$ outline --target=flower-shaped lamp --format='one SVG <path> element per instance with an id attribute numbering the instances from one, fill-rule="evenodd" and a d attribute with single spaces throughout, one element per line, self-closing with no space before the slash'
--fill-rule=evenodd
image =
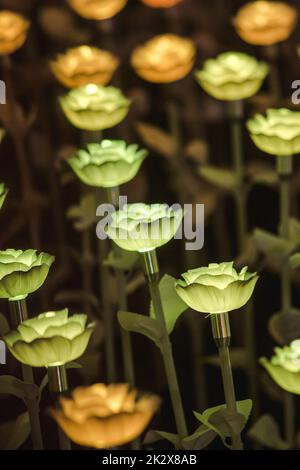
<path id="1" fill-rule="evenodd" d="M 238 34 L 245 42 L 256 45 L 269 46 L 288 39 L 296 26 L 298 15 L 296 8 L 286 3 L 278 1 L 265 1 L 259 0 L 247 3 L 240 8 L 234 19 L 234 25 Z"/>
<path id="2" fill-rule="evenodd" d="M 201 87 L 210 95 L 220 100 L 230 101 L 246 99 L 256 94 L 261 87 L 264 80 L 269 71 L 269 67 L 266 63 L 257 61 L 255 57 L 239 52 L 226 52 L 221 54 L 214 59 L 208 59 L 204 64 L 203 69 L 196 72 L 196 79 Z"/>
<path id="3" fill-rule="evenodd" d="M 136 48 L 133 52 L 131 58 L 131 63 L 137 74 L 144 79 L 150 82 L 157 83 L 169 83 L 174 82 L 183 78 L 191 71 L 194 65 L 196 57 L 196 49 L 192 40 L 172 34 L 165 34 L 154 37 L 143 45 Z"/>
<path id="4" fill-rule="evenodd" d="M 247 122 L 247 127 L 251 137 L 256 146 L 262 151 L 275 156 L 289 156 L 300 153 L 300 112 L 294 111 L 284 108 L 278 109 L 268 109 L 266 112 L 266 116 L 257 114 Z"/>
<path id="5" fill-rule="evenodd" d="M 125 205 L 122 209 L 113 213 L 110 222 L 105 229 L 109 237 L 121 248 L 125 250 L 143 253 L 152 251 L 170 241 L 174 236 L 182 223 L 183 213 L 181 208 L 175 209 L 165 204 L 156 204 L 148 205 L 141 203 Z"/>
<path id="6" fill-rule="evenodd" d="M 98 131 L 110 128 L 115 126 L 121 122 L 129 112 L 130 101 L 122 94 L 121 90 L 114 87 L 105 87 L 91 84 L 85 86 L 73 89 L 67 94 L 60 98 L 60 104 L 68 120 L 76 127 L 83 130 L 92 131 Z"/>
<path id="7" fill-rule="evenodd" d="M 244 306 L 251 297 L 258 278 L 257 274 L 248 272 L 245 266 L 239 273 L 234 269 L 233 262 L 225 262 L 220 264 L 212 263 L 207 267 L 203 267 L 187 271 L 186 273 L 182 274 L 182 279 L 177 280 L 175 287 L 177 293 L 186 304 L 191 308 L 201 313 L 218 314 L 238 309 Z"/>
<path id="8" fill-rule="evenodd" d="M 67 161 L 81 181 L 90 186 L 108 188 L 116 187 L 129 181 L 134 178 L 147 155 L 147 151 L 138 147 L 134 144 L 128 145 L 123 141 L 102 140 L 99 144 L 95 143 L 88 145 L 86 149 L 79 150 L 75 155 Z"/>
<path id="9" fill-rule="evenodd" d="M 78 14 L 84 18 L 96 20 L 103 20 L 108 19 L 114 16 L 126 6 L 128 0 L 67 0 L 69 4 Z"/>
<path id="10" fill-rule="evenodd" d="M 11 300 L 18 300 L 26 298 L 28 294 L 33 293 L 42 286 L 48 274 L 50 268 L 55 258 L 47 253 L 37 253 L 36 250 L 28 250 L 24 251 L 20 250 L 8 249 L 4 251 L 0 251 L 0 298 L 5 298 Z"/>
<path id="11" fill-rule="evenodd" d="M 69 49 L 63 54 L 59 54 L 56 59 L 50 62 L 51 69 L 58 81 L 68 88 L 74 88 L 90 84 L 103 85 L 107 85 L 112 77 L 119 64 L 119 60 L 112 53 L 98 48 L 85 45 Z"/>
<path id="12" fill-rule="evenodd" d="M 79 358 L 85 351 L 94 328 L 93 324 L 86 326 L 87 316 L 83 314 L 78 314 L 68 317 L 68 308 L 60 311 L 43 313 L 34 318 L 26 320 L 18 325 L 17 329 L 12 331 L 3 337 L 8 348 L 14 357 L 22 363 L 34 367 L 56 367 L 64 365 Z"/>
<path id="13" fill-rule="evenodd" d="M 14 12 L 8 10 L 4 10 L 0 12 L 0 55 L 5 55 L 13 53 L 23 45 L 27 37 L 28 31 L 30 24 L 23 16 Z"/>

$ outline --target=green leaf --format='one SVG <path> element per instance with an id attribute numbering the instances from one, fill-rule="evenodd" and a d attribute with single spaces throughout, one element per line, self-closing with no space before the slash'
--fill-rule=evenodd
<path id="1" fill-rule="evenodd" d="M 240 368 L 240 369 L 244 368 L 247 362 L 247 351 L 243 348 L 239 348 L 235 347 L 237 348 L 231 348 L 230 350 L 230 354 L 231 364 L 233 368 Z M 213 366 L 218 367 L 220 366 L 220 360 L 219 355 L 208 355 L 210 356 L 205 356 L 200 360 L 204 364 Z"/>
<path id="2" fill-rule="evenodd" d="M 170 134 L 159 128 L 147 123 L 141 122 L 136 123 L 136 129 L 140 137 L 146 146 L 149 147 L 163 156 L 167 158 L 174 158 L 174 155 L 176 155 L 176 142 L 174 137 Z"/>
<path id="3" fill-rule="evenodd" d="M 300 242 L 300 221 L 295 218 L 290 218 L 289 221 L 289 231 L 290 239 L 296 243 L 299 244 Z"/>
<path id="4" fill-rule="evenodd" d="M 187 306 L 181 299 L 178 295 L 175 289 L 175 278 L 169 275 L 165 275 L 161 280 L 159 284 L 159 288 L 161 296 L 164 314 L 167 326 L 167 330 L 169 334 L 173 331 L 176 322 L 179 317 L 183 312 L 187 310 Z M 155 318 L 154 308 L 151 301 L 150 310 L 150 314 L 151 318 Z"/>
<path id="5" fill-rule="evenodd" d="M 193 434 L 185 438 L 181 441 L 182 447 L 186 450 L 201 450 L 205 448 L 216 438 L 217 434 L 216 432 L 204 425 L 201 425 Z"/>
<path id="6" fill-rule="evenodd" d="M 281 450 L 286 450 L 290 448 L 289 444 L 282 439 L 280 435 L 279 426 L 271 415 L 262 415 L 259 419 L 252 427 L 248 432 L 248 437 L 261 445 L 272 449 Z"/>
<path id="7" fill-rule="evenodd" d="M 289 262 L 291 269 L 296 269 L 300 267 L 300 253 L 295 253 L 289 257 Z"/>
<path id="8" fill-rule="evenodd" d="M 295 394 L 300 395 L 300 373 L 294 373 L 284 369 L 282 367 L 274 365 L 269 361 L 265 358 L 261 358 L 259 362 L 267 371 L 276 384 L 281 388 L 287 392 Z"/>
<path id="9" fill-rule="evenodd" d="M 74 228 L 79 231 L 85 230 L 93 226 L 97 222 L 95 198 L 93 192 L 89 192 L 81 197 L 79 205 L 70 207 L 67 212 L 67 218 L 74 220 Z"/>
<path id="10" fill-rule="evenodd" d="M 118 320 L 122 328 L 128 331 L 142 334 L 150 339 L 161 349 L 161 343 L 162 333 L 161 328 L 159 324 L 156 320 L 144 315 L 129 312 L 119 311 L 118 314 Z"/>
<path id="11" fill-rule="evenodd" d="M 239 434 L 244 429 L 250 414 L 252 407 L 252 401 L 249 399 L 237 402 L 237 413 L 235 414 L 229 413 L 225 405 L 221 405 L 205 410 L 202 414 L 194 412 L 195 417 L 204 425 L 212 430 L 220 436 L 225 446 L 230 447 L 226 441 L 226 437 L 231 437 L 232 431 Z"/>
<path id="12" fill-rule="evenodd" d="M 287 257 L 295 248 L 296 246 L 295 242 L 288 240 L 283 239 L 273 234 L 263 230 L 259 229 L 254 229 L 254 238 L 256 242 L 259 249 L 266 255 L 272 258 L 283 259 Z"/>
<path id="13" fill-rule="evenodd" d="M 26 441 L 30 434 L 30 425 L 29 416 L 28 412 L 24 412 L 15 419 L 11 421 L 4 423 L 0 425 L 0 450 L 13 450 L 17 449 Z"/>
<path id="14" fill-rule="evenodd" d="M 162 440 L 165 440 L 173 444 L 176 449 L 178 449 L 180 444 L 180 437 L 176 434 L 161 431 L 157 430 L 150 430 L 146 435 L 143 443 L 147 445 L 155 443 Z"/>
<path id="15" fill-rule="evenodd" d="M 80 363 L 73 361 L 70 362 L 65 365 L 65 368 L 70 369 L 78 369 L 82 368 L 82 365 Z"/>
<path id="16" fill-rule="evenodd" d="M 203 177 L 207 181 L 223 189 L 231 191 L 235 190 L 237 186 L 237 181 L 236 177 L 235 172 L 231 170 L 208 165 L 201 165 L 198 170 L 199 175 Z"/>
<path id="17" fill-rule="evenodd" d="M 26 383 L 12 376 L 4 375 L 0 377 L 0 393 L 5 394 L 12 395 L 21 399 L 25 402 L 30 399 L 34 399 L 38 400 L 40 392 L 38 386 L 34 384 Z"/>
<path id="18" fill-rule="evenodd" d="M 0 337 L 5 335 L 6 334 L 10 331 L 10 327 L 8 322 L 5 316 L 1 313 L 0 314 Z"/>
<path id="19" fill-rule="evenodd" d="M 103 264 L 105 266 L 126 271 L 132 270 L 137 263 L 140 259 L 140 255 L 136 252 L 132 252 L 123 250 L 120 249 L 118 255 L 116 255 L 115 250 L 111 250 L 108 255 Z"/>

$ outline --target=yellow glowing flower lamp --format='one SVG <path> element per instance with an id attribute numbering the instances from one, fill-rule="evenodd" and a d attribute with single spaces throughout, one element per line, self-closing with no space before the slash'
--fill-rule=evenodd
<path id="1" fill-rule="evenodd" d="M 0 54 L 4 55 L 13 53 L 23 45 L 27 37 L 28 30 L 30 26 L 30 22 L 28 21 L 21 15 L 8 10 L 4 10 L 0 12 Z"/>
<path id="2" fill-rule="evenodd" d="M 128 0 L 67 0 L 70 6 L 81 16 L 88 19 L 99 20 L 103 20 L 108 19 L 114 16 L 122 10 L 126 5 Z"/>
<path id="3" fill-rule="evenodd" d="M 165 34 L 154 37 L 143 45 L 136 48 L 133 52 L 131 58 L 131 63 L 137 74 L 144 79 L 150 82 L 157 83 L 170 83 L 184 78 L 192 69 L 194 65 L 196 57 L 196 49 L 192 40 L 172 34 Z"/>
<path id="4" fill-rule="evenodd" d="M 270 1 L 263 1 L 259 0 L 248 3 L 241 7 L 234 19 L 234 26 L 239 36 L 246 42 L 252 44 L 265 46 L 275 44 L 289 38 L 297 23 L 298 15 L 296 8 L 284 2 Z"/>
<path id="5" fill-rule="evenodd" d="M 79 387 L 73 391 L 71 398 L 60 398 L 60 409 L 50 409 L 52 416 L 70 439 L 76 443 L 83 446 L 98 448 L 110 448 L 121 445 L 127 444 L 137 438 L 146 428 L 160 404 L 160 400 L 157 396 L 150 394 L 137 398 L 137 393 L 136 389 L 130 390 L 128 384 L 115 384 L 107 385 L 99 383 L 88 387 Z"/>
<path id="6" fill-rule="evenodd" d="M 56 59 L 50 62 L 51 69 L 56 78 L 60 83 L 68 88 L 74 88 L 86 85 L 90 83 L 98 85 L 107 85 L 111 79 L 119 64 L 119 61 L 117 57 L 108 51 L 102 50 L 98 48 L 85 45 L 69 49 L 63 54 L 59 54 Z"/>
<path id="7" fill-rule="evenodd" d="M 141 0 L 144 4 L 153 8 L 169 8 L 174 6 L 183 1 L 184 0 Z"/>

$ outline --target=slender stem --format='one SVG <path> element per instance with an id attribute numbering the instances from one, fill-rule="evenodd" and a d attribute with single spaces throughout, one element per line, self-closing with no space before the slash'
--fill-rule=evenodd
<path id="1" fill-rule="evenodd" d="M 148 280 L 148 284 L 153 305 L 156 319 L 160 324 L 162 331 L 162 337 L 161 341 L 162 345 L 162 355 L 172 403 L 175 420 L 178 434 L 181 438 L 187 436 L 187 429 L 184 412 L 177 376 L 172 350 L 172 347 L 168 333 L 159 289 L 159 270 L 155 250 L 144 253 L 144 261 Z"/>
<path id="2" fill-rule="evenodd" d="M 48 377 L 49 389 L 53 396 L 57 399 L 60 395 L 68 390 L 68 384 L 66 370 L 65 365 L 61 366 L 54 366 L 48 367 L 47 371 L 48 373 Z M 71 450 L 71 444 L 69 438 L 65 434 L 59 426 L 58 428 L 58 432 L 59 446 L 61 450 Z"/>
<path id="3" fill-rule="evenodd" d="M 123 358 L 125 380 L 133 387 L 135 383 L 135 377 L 133 356 L 132 349 L 132 340 L 130 332 L 126 331 L 121 327 L 121 335 Z M 115 272 L 117 281 L 118 291 L 118 309 L 124 311 L 128 309 L 127 303 L 126 286 L 126 280 L 124 272 L 120 269 L 115 268 Z M 119 200 L 120 192 L 119 187 L 114 187 L 108 189 L 107 193 L 109 202 L 114 205 L 117 210 L 119 206 Z M 113 249 L 115 257 L 119 258 L 121 254 L 121 249 L 113 242 Z"/>
<path id="4" fill-rule="evenodd" d="M 245 174 L 242 130 L 243 103 L 240 101 L 229 102 L 230 127 L 231 133 L 233 166 L 237 182 L 235 194 L 236 212 L 237 217 L 236 221 L 237 225 L 236 229 L 238 236 L 238 247 L 240 254 L 245 248 L 248 230 L 247 211 L 247 194 L 245 182 Z M 255 413 L 258 414 L 259 402 L 258 397 L 257 372 L 256 343 L 253 304 L 251 300 L 244 308 L 244 326 L 245 344 L 248 358 L 247 365 L 247 371 L 249 392 L 254 404 Z"/>
<path id="5" fill-rule="evenodd" d="M 280 210 L 279 233 L 281 237 L 288 240 L 290 237 L 289 222 L 289 218 L 291 214 L 290 207 L 290 192 L 292 168 L 292 156 L 281 156 L 277 158 L 277 169 L 279 176 L 280 206 Z M 295 414 L 295 407 L 293 395 L 287 392 L 284 392 L 284 410 L 285 436 L 288 443 L 293 447 L 295 439 L 295 422 L 294 418 Z M 291 274 L 288 259 L 285 259 L 282 265 L 281 272 L 281 302 L 282 300 L 281 310 L 283 315 L 290 313 L 292 304 L 291 293 Z"/>
<path id="6" fill-rule="evenodd" d="M 111 304 L 109 296 L 109 288 L 108 283 L 110 274 L 108 269 L 104 264 L 104 260 L 106 259 L 108 252 L 108 247 L 107 240 L 102 240 L 98 239 L 97 247 L 98 247 L 99 280 L 102 303 L 102 311 L 105 329 L 105 352 L 107 375 L 107 379 L 110 384 L 116 382 L 117 376 L 116 366 L 115 347 L 114 321 L 114 317 L 112 313 Z M 97 198 L 98 191 L 94 195 Z M 103 198 L 102 192 L 100 196 L 102 200 Z M 99 204 L 96 200 L 96 206 Z"/>
<path id="7" fill-rule="evenodd" d="M 274 100 L 279 100 L 282 96 L 281 84 L 281 80 L 278 63 L 279 55 L 279 49 L 278 44 L 266 46 L 265 50 L 268 60 L 271 65 L 269 76 L 269 81 L 271 94 Z"/>
<path id="8" fill-rule="evenodd" d="M 31 436 L 34 450 L 43 450 L 43 443 L 40 423 L 39 414 L 39 405 L 37 400 L 33 398 L 34 399 L 28 399 L 26 403 L 29 415 L 31 430 Z M 13 327 L 16 328 L 20 323 L 28 318 L 26 299 L 15 301 L 9 301 L 9 304 L 11 316 L 11 322 Z M 34 384 L 34 377 L 32 368 L 26 365 L 22 364 L 22 373 L 24 382 Z"/>
<path id="9" fill-rule="evenodd" d="M 228 313 L 222 313 L 215 315 L 211 315 L 211 317 L 213 336 L 219 353 L 222 376 L 226 405 L 228 412 L 232 415 L 237 415 L 238 411 L 237 408 L 233 378 L 229 351 L 230 339 L 231 337 Z M 232 438 L 232 450 L 243 450 L 243 445 L 241 439 L 240 433 L 236 433 L 232 430 L 231 440 Z"/>

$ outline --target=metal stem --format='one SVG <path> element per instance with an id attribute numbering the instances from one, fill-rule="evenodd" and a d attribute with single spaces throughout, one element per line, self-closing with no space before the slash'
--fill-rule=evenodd
<path id="1" fill-rule="evenodd" d="M 66 370 L 65 365 L 61 366 L 51 366 L 47 368 L 48 373 L 48 377 L 49 389 L 53 396 L 57 397 L 68 390 L 68 384 Z M 71 450 L 71 445 L 70 441 L 60 427 L 58 427 L 58 432 L 59 446 L 61 450 Z"/>

